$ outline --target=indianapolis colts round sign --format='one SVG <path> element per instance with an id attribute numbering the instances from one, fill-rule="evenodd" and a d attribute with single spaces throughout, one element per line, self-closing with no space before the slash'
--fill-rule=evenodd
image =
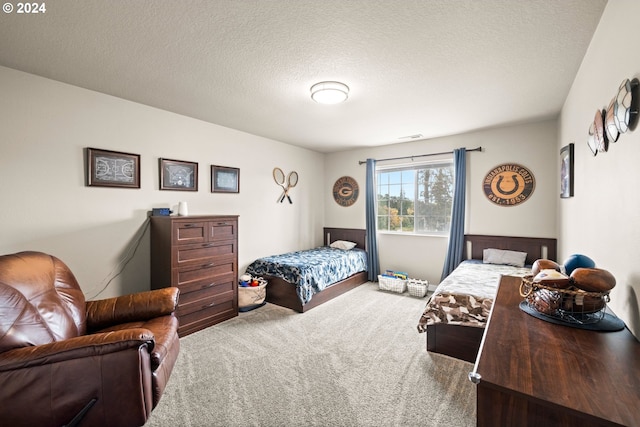
<path id="1" fill-rule="evenodd" d="M 500 165 L 491 170 L 485 177 L 483 181 L 483 189 L 484 193 L 489 200 L 494 203 L 501 206 L 514 206 L 524 202 L 530 197 L 535 188 L 535 179 L 530 170 L 523 166 L 516 164 L 509 163 Z"/>

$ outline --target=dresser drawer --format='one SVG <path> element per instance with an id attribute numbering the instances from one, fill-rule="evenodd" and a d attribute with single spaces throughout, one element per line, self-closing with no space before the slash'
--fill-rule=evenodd
<path id="1" fill-rule="evenodd" d="M 200 287 L 209 283 L 219 282 L 227 278 L 231 275 L 237 278 L 235 259 L 229 259 L 216 263 L 211 263 L 204 266 L 192 267 L 188 267 L 172 270 L 172 280 L 173 286 L 176 286 L 183 290 L 187 291 L 192 286 Z"/>
<path id="2" fill-rule="evenodd" d="M 208 235 L 209 241 L 231 240 L 235 240 L 237 236 L 237 220 L 229 218 L 228 220 L 222 219 L 218 221 L 212 221 L 207 224 L 208 228 Z"/>
<path id="3" fill-rule="evenodd" d="M 191 280 L 180 285 L 179 284 L 180 292 L 180 301 L 184 300 L 183 294 L 194 292 L 211 288 L 227 283 L 235 284 L 236 280 L 236 275 L 229 273 L 227 274 L 219 275 L 212 277 L 205 277 L 198 279 Z"/>
<path id="4" fill-rule="evenodd" d="M 178 334 L 182 337 L 188 334 L 231 318 L 237 316 L 237 305 L 232 301 L 226 301 L 219 304 L 215 304 L 207 308 L 187 314 L 183 316 L 179 315 L 179 325 Z"/>
<path id="5" fill-rule="evenodd" d="M 176 311 L 177 315 L 181 318 L 191 313 L 213 307 L 229 301 L 233 302 L 234 296 L 234 292 L 232 284 L 228 282 L 227 290 L 221 289 L 212 292 L 211 289 L 198 291 L 180 295 L 180 302 Z M 225 288 L 224 283 L 223 285 L 217 286 L 214 288 Z"/>
<path id="6" fill-rule="evenodd" d="M 212 262 L 220 261 L 231 258 L 234 259 L 237 255 L 237 241 L 230 241 L 213 242 L 175 246 L 172 249 L 172 267 L 179 267 L 199 264 L 203 266 Z"/>
<path id="7" fill-rule="evenodd" d="M 172 226 L 172 234 L 173 244 L 177 245 L 199 243 L 207 242 L 208 222 L 174 222 Z"/>
<path id="8" fill-rule="evenodd" d="M 179 303 L 181 307 L 199 300 L 215 297 L 224 294 L 228 294 L 228 299 L 233 299 L 235 292 L 234 283 L 235 281 L 231 278 L 228 280 L 217 282 L 212 282 L 206 285 L 187 291 L 183 288 L 181 288 Z"/>

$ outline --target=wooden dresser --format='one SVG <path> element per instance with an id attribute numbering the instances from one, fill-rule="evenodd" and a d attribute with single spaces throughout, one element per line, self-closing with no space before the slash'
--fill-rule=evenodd
<path id="1" fill-rule="evenodd" d="M 518 306 L 522 299 L 519 294 L 520 278 L 504 276 L 501 281 L 476 365 L 477 372 L 481 377 L 477 386 L 477 426 L 552 426 L 556 427 L 627 426 L 640 426 L 640 344 L 627 329 L 616 332 L 596 332 L 545 322 L 521 311 Z"/>
<path id="2" fill-rule="evenodd" d="M 238 216 L 151 216 L 151 284 L 152 290 L 176 285 L 180 290 L 179 304 L 176 313 L 180 323 L 178 332 L 181 337 L 238 315 L 238 274 L 237 270 L 238 248 Z"/>

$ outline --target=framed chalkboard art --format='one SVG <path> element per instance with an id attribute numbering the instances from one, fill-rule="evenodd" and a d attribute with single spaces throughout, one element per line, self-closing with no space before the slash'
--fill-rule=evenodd
<path id="1" fill-rule="evenodd" d="M 140 155 L 93 148 L 86 148 L 86 156 L 87 162 L 86 185 L 91 186 L 133 188 L 140 188 Z"/>
<path id="2" fill-rule="evenodd" d="M 211 165 L 211 192 L 216 193 L 239 193 L 239 188 L 240 172 L 239 168 Z"/>
<path id="3" fill-rule="evenodd" d="M 160 158 L 160 163 L 159 167 L 160 171 L 160 190 L 198 191 L 198 163 L 185 161 L 175 160 Z"/>

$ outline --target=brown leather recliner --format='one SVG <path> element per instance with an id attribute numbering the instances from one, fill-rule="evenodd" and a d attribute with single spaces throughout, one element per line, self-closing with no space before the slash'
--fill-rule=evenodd
<path id="1" fill-rule="evenodd" d="M 74 275 L 64 263 L 53 256 L 38 252 L 23 252 L 0 257 L 0 426 L 138 426 L 143 425 L 160 399 L 179 353 L 178 322 L 174 314 L 179 292 L 177 288 L 169 288 L 102 300 L 86 301 Z"/>

